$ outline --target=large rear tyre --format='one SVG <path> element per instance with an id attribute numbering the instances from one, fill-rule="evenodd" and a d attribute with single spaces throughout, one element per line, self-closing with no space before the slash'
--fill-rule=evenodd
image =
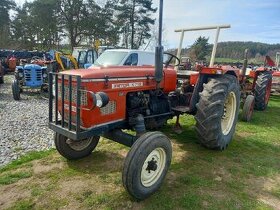
<path id="1" fill-rule="evenodd" d="M 17 80 L 14 80 L 12 84 L 12 91 L 14 100 L 20 100 L 20 88 Z"/>
<path id="2" fill-rule="evenodd" d="M 160 132 L 148 132 L 140 137 L 134 144 L 128 154 L 125 160 L 122 177 L 124 187 L 125 187 L 129 194 L 138 200 L 142 200 L 148 197 L 159 189 L 166 175 L 171 162 L 172 154 L 172 147 L 170 141 L 167 136 L 166 136 Z"/>
<path id="3" fill-rule="evenodd" d="M 245 102 L 243 106 L 242 113 L 242 121 L 246 122 L 250 122 L 252 118 L 253 112 L 254 111 L 255 97 L 252 95 L 248 95 L 246 98 Z"/>
<path id="4" fill-rule="evenodd" d="M 95 136 L 90 138 L 79 141 L 75 141 L 70 139 L 65 136 L 58 133 L 55 133 L 54 139 L 56 148 L 59 153 L 64 157 L 69 160 L 74 160 L 83 158 L 89 156 L 96 147 L 99 141 L 99 137 Z"/>
<path id="5" fill-rule="evenodd" d="M 263 72 L 262 74 L 261 72 L 257 79 L 255 89 L 255 109 L 257 110 L 264 111 L 267 107 L 270 97 L 272 85 L 272 74 L 269 72 Z"/>
<path id="6" fill-rule="evenodd" d="M 231 75 L 223 75 L 215 78 L 211 78 L 208 83 L 204 85 L 203 91 L 200 95 L 200 99 L 197 105 L 197 112 L 195 116 L 196 124 L 196 128 L 198 135 L 198 139 L 201 144 L 208 148 L 213 149 L 217 149 L 222 150 L 226 149 L 232 139 L 234 134 L 237 121 L 239 108 L 240 104 L 240 93 L 238 81 L 236 77 Z"/>

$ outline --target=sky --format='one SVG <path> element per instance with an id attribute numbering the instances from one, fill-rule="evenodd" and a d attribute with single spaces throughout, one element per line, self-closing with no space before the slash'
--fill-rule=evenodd
<path id="1" fill-rule="evenodd" d="M 189 28 L 203 26 L 227 24 L 231 25 L 231 29 L 225 29 L 221 31 L 220 37 L 219 41 L 253 41 L 273 44 L 280 43 L 280 0 L 164 0 L 164 17 L 163 21 L 164 29 L 164 43 L 165 47 L 170 48 L 178 47 L 179 44 L 180 34 L 173 31 L 176 29 Z M 213 43 L 215 36 L 215 31 L 201 31 L 197 32 L 186 32 L 183 46 L 185 47 L 190 45 L 200 36 L 204 36 L 209 37 L 209 42 Z M 27 0 L 15 0 L 17 4 L 21 4 Z M 154 7 L 158 7 L 159 0 L 154 0 Z"/>

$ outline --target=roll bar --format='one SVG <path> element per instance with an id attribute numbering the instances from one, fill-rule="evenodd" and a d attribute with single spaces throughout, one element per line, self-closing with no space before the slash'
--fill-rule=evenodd
<path id="1" fill-rule="evenodd" d="M 218 26 L 213 26 L 197 27 L 191 28 L 179 29 L 175 30 L 176 33 L 180 32 L 181 34 L 180 41 L 177 54 L 177 57 L 180 58 L 182 49 L 183 41 L 185 32 L 192 31 L 209 30 L 216 30 L 216 34 L 215 41 L 213 46 L 211 58 L 209 67 L 213 67 L 214 64 L 217 47 L 219 37 L 221 28 L 222 29 L 231 28 L 231 25 L 216 25 Z"/>

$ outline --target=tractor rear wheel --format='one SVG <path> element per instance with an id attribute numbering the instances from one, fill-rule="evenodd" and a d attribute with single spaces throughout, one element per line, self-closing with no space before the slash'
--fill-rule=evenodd
<path id="1" fill-rule="evenodd" d="M 100 137 L 96 136 L 82 140 L 78 141 L 73 141 L 75 140 L 70 139 L 63 135 L 58 133 L 55 133 L 54 139 L 56 148 L 59 153 L 64 157 L 69 160 L 74 160 L 83 158 L 90 155 L 97 145 Z"/>
<path id="2" fill-rule="evenodd" d="M 269 100 L 271 92 L 272 84 L 272 74 L 269 72 L 263 72 L 262 74 L 261 72 L 257 79 L 255 89 L 255 109 L 257 110 L 264 111 L 267 107 Z"/>
<path id="3" fill-rule="evenodd" d="M 14 100 L 20 100 L 20 88 L 17 80 L 14 80 L 12 84 L 12 91 Z"/>
<path id="4" fill-rule="evenodd" d="M 248 122 L 251 121 L 253 113 L 255 101 L 255 97 L 252 95 L 248 95 L 246 98 L 245 102 L 243 106 L 242 115 L 242 119 L 244 122 Z"/>
<path id="5" fill-rule="evenodd" d="M 197 105 L 197 112 L 195 116 L 196 124 L 196 128 L 198 135 L 198 139 L 201 144 L 208 148 L 213 149 L 217 149 L 222 150 L 226 149 L 232 139 L 234 134 L 238 116 L 238 112 L 240 104 L 240 93 L 238 81 L 236 77 L 231 75 L 223 75 L 215 78 L 211 78 L 207 84 L 204 84 L 204 88 L 203 91 L 200 95 L 200 99 Z"/>
<path id="6" fill-rule="evenodd" d="M 166 136 L 160 132 L 147 132 L 147 133 L 138 138 L 136 142 L 134 143 L 125 160 L 122 176 L 123 184 L 126 189 L 130 195 L 139 200 L 142 200 L 148 197 L 160 188 L 164 179 L 166 175 L 171 162 L 172 152 L 172 148 L 171 143 L 167 136 Z"/>

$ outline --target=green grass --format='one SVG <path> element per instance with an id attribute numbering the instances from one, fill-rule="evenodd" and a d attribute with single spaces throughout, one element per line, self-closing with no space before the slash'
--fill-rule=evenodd
<path id="1" fill-rule="evenodd" d="M 25 200 L 22 200 L 15 202 L 13 206 L 7 209 L 12 210 L 28 210 L 33 209 L 33 208 L 35 204 L 32 200 L 28 200 L 29 199 Z"/>
<path id="2" fill-rule="evenodd" d="M 49 150 L 47 151 L 35 152 L 31 152 L 17 160 L 14 161 L 8 165 L 4 167 L 0 168 L 0 173 L 3 172 L 15 169 L 20 167 L 21 165 L 26 164 L 28 165 L 28 163 L 34 160 L 38 160 L 48 156 L 49 155 L 54 152 L 53 150 Z"/>
<path id="3" fill-rule="evenodd" d="M 234 139 L 227 150 L 222 152 L 209 150 L 197 144 L 197 138 L 194 127 L 195 123 L 193 116 L 187 116 L 180 118 L 184 132 L 179 135 L 171 131 L 175 123 L 175 119 L 169 121 L 168 125 L 162 130 L 173 141 L 173 156 L 171 166 L 166 178 L 160 190 L 145 201 L 139 202 L 130 197 L 123 187 L 121 175 L 124 159 L 129 149 L 121 145 L 107 140 L 102 140 L 93 154 L 86 158 L 76 161 L 68 161 L 61 157 L 55 150 L 29 154 L 5 167 L 0 170 L 0 194 L 10 192 L 13 196 L 26 195 L 22 198 L 8 201 L 0 200 L 9 209 L 59 209 L 63 208 L 86 209 L 197 209 L 260 209 L 276 209 L 280 201 L 280 116 L 280 97 L 272 97 L 268 109 L 263 112 L 255 112 L 251 123 L 238 122 Z M 38 165 L 45 170 L 35 173 Z M 28 183 L 19 181 L 28 178 Z M 272 204 L 271 200 L 278 202 Z"/>
<path id="4" fill-rule="evenodd" d="M 239 59 L 225 58 L 215 58 L 215 63 L 228 63 L 232 64 L 239 63 L 243 63 L 243 59 Z M 248 63 L 251 64 L 251 63 L 259 65 L 263 64 L 263 61 L 261 60 L 253 59 L 249 59 Z M 208 57 L 207 60 L 210 61 L 210 57 Z"/>
<path id="5" fill-rule="evenodd" d="M 4 174 L 0 175 L 0 185 L 8 185 L 16 182 L 22 179 L 28 178 L 32 176 L 32 173 L 30 172 L 20 172 L 12 173 L 11 172 Z"/>

